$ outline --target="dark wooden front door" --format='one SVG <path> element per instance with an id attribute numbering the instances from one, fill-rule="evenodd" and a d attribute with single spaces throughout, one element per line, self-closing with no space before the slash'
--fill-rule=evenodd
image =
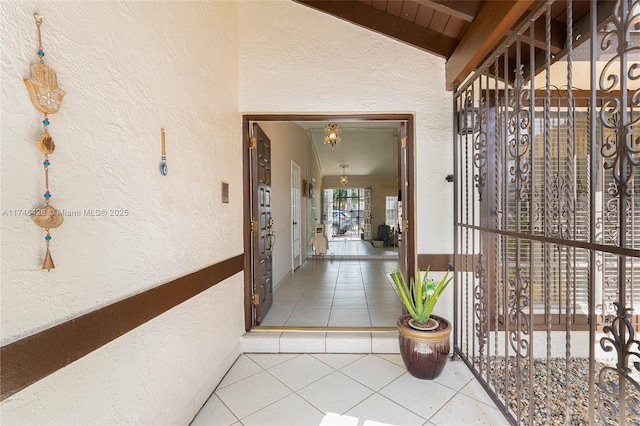
<path id="1" fill-rule="evenodd" d="M 251 149 L 252 173 L 252 219 L 257 225 L 257 230 L 254 224 L 252 235 L 252 252 L 253 272 L 252 283 L 254 324 L 259 326 L 272 304 L 273 298 L 272 267 L 272 251 L 273 237 L 269 235 L 272 227 L 271 216 L 271 142 L 262 129 L 254 122 L 252 132 L 256 140 L 255 148 Z"/>

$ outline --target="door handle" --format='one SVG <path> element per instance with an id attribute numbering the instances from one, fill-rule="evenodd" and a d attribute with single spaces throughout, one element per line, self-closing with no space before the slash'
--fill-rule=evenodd
<path id="1" fill-rule="evenodd" d="M 273 246 L 275 242 L 275 235 L 273 232 L 273 228 L 274 222 L 271 216 L 270 215 L 268 220 L 267 231 L 266 240 L 268 247 L 268 251 L 272 251 Z"/>
<path id="2" fill-rule="evenodd" d="M 293 222 L 293 225 L 297 225 L 297 222 Z"/>

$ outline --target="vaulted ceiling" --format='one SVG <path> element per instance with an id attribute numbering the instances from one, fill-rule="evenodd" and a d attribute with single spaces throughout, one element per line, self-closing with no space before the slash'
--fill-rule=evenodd
<path id="1" fill-rule="evenodd" d="M 446 59 L 446 86 L 450 90 L 457 86 L 475 69 L 480 66 L 495 48 L 511 34 L 511 29 L 524 19 L 531 10 L 541 4 L 539 0 L 340 0 L 293 0 L 297 2 L 398 40 Z M 552 4 L 551 53 L 560 57 L 566 45 L 566 1 L 556 1 Z M 590 2 L 586 0 L 573 0 L 573 34 L 580 37 L 588 27 Z M 526 33 L 520 38 L 528 51 L 533 46 L 536 60 L 544 58 L 545 46 L 545 28 L 543 19 L 536 22 L 534 40 Z M 598 1 L 598 19 L 600 23 L 610 16 L 615 6 L 615 0 Z M 573 47 L 580 43 L 576 40 Z M 581 37 L 583 42 L 588 37 Z M 525 59 L 530 56 L 521 55 Z"/>
<path id="2" fill-rule="evenodd" d="M 535 8 L 543 4 L 542 0 L 314 0 L 292 0 L 304 5 L 392 38 L 432 54 L 445 58 L 446 88 L 451 90 L 462 83 L 468 75 L 478 68 L 512 32 L 515 27 Z M 339 164 L 349 164 L 348 173 L 354 175 L 394 173 L 380 167 L 393 167 L 392 161 L 378 166 L 373 156 L 380 152 L 387 152 L 390 146 L 377 149 L 363 149 L 364 138 L 371 139 L 370 132 L 387 132 L 391 139 L 397 123 L 385 129 L 369 129 L 370 122 L 354 123 L 355 129 L 344 129 L 343 146 L 334 150 L 327 148 L 322 142 L 324 122 L 310 123 L 297 123 L 307 130 L 316 148 L 324 175 L 337 175 L 341 173 Z M 536 73 L 543 69 L 546 52 L 545 21 L 544 16 L 536 20 L 533 38 L 530 33 L 522 34 L 520 40 L 522 44 L 521 62 L 525 65 L 525 74 L 531 71 L 527 64 L 532 48 Z M 551 4 L 551 52 L 558 61 L 566 51 L 566 15 L 567 1 L 557 0 Z M 582 37 L 589 29 L 589 0 L 574 0 L 572 4 L 573 12 L 573 46 L 576 50 L 589 37 Z M 611 0 L 597 0 L 597 23 L 602 24 L 612 15 L 616 2 Z M 510 63 L 508 69 L 515 70 L 515 50 L 506 54 Z M 513 81 L 513 76 L 506 75 L 507 81 Z"/>

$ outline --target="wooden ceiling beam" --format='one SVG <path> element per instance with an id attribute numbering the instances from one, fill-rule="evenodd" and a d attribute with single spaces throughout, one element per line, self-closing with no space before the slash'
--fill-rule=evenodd
<path id="1" fill-rule="evenodd" d="M 540 18 L 535 21 L 534 28 L 534 34 L 535 40 L 531 40 L 529 31 L 525 31 L 521 36 L 521 41 L 530 45 L 532 45 L 539 49 L 546 50 L 546 26 L 544 18 L 544 14 Z M 559 53 L 564 48 L 566 40 L 566 24 L 559 21 L 552 20 L 551 25 L 551 53 L 555 55 Z"/>
<path id="2" fill-rule="evenodd" d="M 296 2 L 337 17 L 347 21 L 393 38 L 441 57 L 447 58 L 452 54 L 457 44 L 457 40 L 432 30 L 386 13 L 370 6 L 354 1 L 326 0 L 293 0 Z"/>
<path id="3" fill-rule="evenodd" d="M 583 43 L 590 39 L 590 14 L 586 13 L 583 17 L 574 17 L 573 33 L 574 37 L 573 46 L 574 50 Z M 598 31 L 600 30 L 609 22 L 617 3 L 610 1 L 598 2 L 596 14 Z M 541 51 L 536 54 L 534 67 L 536 75 L 541 72 L 546 68 L 546 51 Z M 564 58 L 568 51 L 566 47 L 566 25 L 565 27 L 565 45 L 563 49 L 553 55 L 551 62 L 552 63 Z M 525 79 L 530 79 L 530 66 L 525 66 Z"/>
<path id="4" fill-rule="evenodd" d="M 510 30 L 527 12 L 534 0 L 487 1 L 476 17 L 445 65 L 447 90 L 451 90 L 462 82 L 487 56 L 500 43 Z"/>
<path id="5" fill-rule="evenodd" d="M 490 80 L 490 85 L 494 84 L 494 78 L 508 85 L 512 85 L 515 80 L 515 76 L 516 62 L 510 58 L 507 59 L 507 66 L 505 72 L 505 64 L 504 66 L 505 56 L 501 55 L 496 61 L 498 65 L 497 71 L 495 66 L 495 62 L 489 66 L 488 73 Z M 483 76 L 482 84 L 486 86 L 486 81 Z M 493 87 L 489 87 L 490 91 Z"/>
<path id="6" fill-rule="evenodd" d="M 417 3 L 448 15 L 468 22 L 472 22 L 478 14 L 481 9 L 483 2 L 481 1 L 473 1 L 465 0 L 467 1 L 435 0 L 413 0 L 413 2 Z"/>

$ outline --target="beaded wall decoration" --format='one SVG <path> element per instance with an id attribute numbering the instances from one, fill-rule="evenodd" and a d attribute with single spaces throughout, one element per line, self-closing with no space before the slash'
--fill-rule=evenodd
<path id="1" fill-rule="evenodd" d="M 50 124 L 49 115 L 58 111 L 65 92 L 58 87 L 56 72 L 45 64 L 44 58 L 45 54 L 42 45 L 41 28 L 43 17 L 34 12 L 34 17 L 37 29 L 38 43 L 38 49 L 37 54 L 39 62 L 31 65 L 31 77 L 24 80 L 35 108 L 43 114 L 42 124 L 43 131 L 38 140 L 37 145 L 44 156 L 45 191 L 43 195 L 45 207 L 38 209 L 32 217 L 34 222 L 45 230 L 46 234 L 45 238 L 46 250 L 45 257 L 42 268 L 48 271 L 55 268 L 50 252 L 49 247 L 52 238 L 49 229 L 56 228 L 63 223 L 63 215 L 50 204 L 52 195 L 49 189 L 49 168 L 51 164 L 49 157 L 55 151 L 55 144 L 48 130 Z"/>

